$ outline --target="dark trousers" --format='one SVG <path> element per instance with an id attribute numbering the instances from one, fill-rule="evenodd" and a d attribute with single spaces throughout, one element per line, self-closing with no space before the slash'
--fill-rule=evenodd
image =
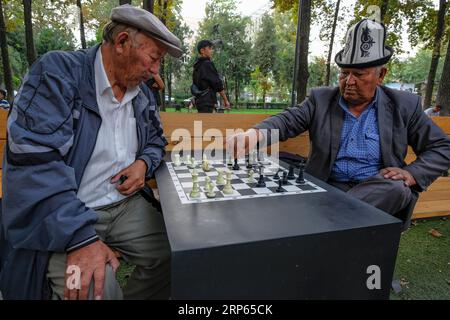
<path id="1" fill-rule="evenodd" d="M 213 113 L 214 111 L 214 106 L 208 106 L 204 105 L 206 106 L 197 106 L 198 113 Z"/>
<path id="2" fill-rule="evenodd" d="M 404 185 L 403 181 L 397 181 L 385 178 L 378 174 L 358 183 L 354 182 L 340 182 L 329 180 L 328 183 L 355 197 L 380 209 L 390 214 L 394 215 L 408 205 L 412 196 L 412 192 L 410 188 Z"/>

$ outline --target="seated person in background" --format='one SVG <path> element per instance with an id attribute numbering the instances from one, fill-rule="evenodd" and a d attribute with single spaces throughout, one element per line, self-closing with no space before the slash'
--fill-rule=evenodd
<path id="1" fill-rule="evenodd" d="M 6 100 L 7 92 L 5 89 L 0 88 L 0 108 L 7 110 L 9 110 L 10 106 L 9 102 Z"/>
<path id="2" fill-rule="evenodd" d="M 5 299 L 118 299 L 133 299 L 170 298 L 170 249 L 162 215 L 155 210 L 140 191 L 159 165 L 166 145 L 154 97 L 144 82 L 153 74 L 158 74 L 160 63 L 166 52 L 177 58 L 182 55 L 180 40 L 171 33 L 156 17 L 147 11 L 127 5 L 112 9 L 111 20 L 104 28 L 102 43 L 90 49 L 73 52 L 56 51 L 45 54 L 31 67 L 19 93 L 7 124 L 8 139 L 3 170 L 3 199 L 0 226 L 0 289 Z M 112 250 L 119 251 L 124 260 L 136 266 L 122 293 L 114 275 L 119 263 Z"/>
<path id="3" fill-rule="evenodd" d="M 427 116 L 431 117 L 435 116 L 439 116 L 440 114 L 441 106 L 437 104 L 433 107 L 427 108 L 424 112 Z"/>
<path id="4" fill-rule="evenodd" d="M 423 113 L 419 97 L 408 92 L 389 89 L 381 85 L 387 70 L 384 66 L 393 54 L 392 48 L 384 46 L 385 36 L 385 27 L 374 21 L 364 19 L 347 31 L 345 49 L 336 54 L 335 61 L 340 67 L 339 88 L 322 88 L 312 89 L 308 98 L 300 105 L 265 120 L 243 134 L 232 136 L 227 140 L 228 147 L 234 147 L 238 154 L 244 153 L 255 146 L 257 141 L 263 139 L 263 132 L 259 129 L 278 130 L 282 141 L 296 136 L 308 130 L 310 138 L 310 154 L 306 167 L 306 172 L 380 209 L 393 215 L 407 206 L 412 198 L 412 188 L 418 191 L 423 191 L 450 166 L 450 138 Z M 413 163 L 406 165 L 405 160 L 409 143 L 418 157 Z M 245 150 L 237 150 L 236 140 L 241 145 L 245 141 Z"/>

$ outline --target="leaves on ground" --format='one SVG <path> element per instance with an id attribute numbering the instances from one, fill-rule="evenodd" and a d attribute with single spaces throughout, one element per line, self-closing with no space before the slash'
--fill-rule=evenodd
<path id="1" fill-rule="evenodd" d="M 434 229 L 431 229 L 427 232 L 430 234 L 434 237 L 437 237 L 438 238 L 443 236 L 439 231 L 433 228 Z"/>

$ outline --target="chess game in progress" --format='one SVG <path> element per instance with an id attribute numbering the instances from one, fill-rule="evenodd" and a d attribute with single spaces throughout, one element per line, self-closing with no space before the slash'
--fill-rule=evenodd
<path id="1" fill-rule="evenodd" d="M 253 154 L 244 159 L 212 160 L 203 155 L 203 159 L 199 161 L 189 155 L 182 157 L 175 153 L 173 162 L 167 162 L 166 164 L 180 200 L 184 204 L 256 198 L 261 197 L 271 197 L 322 192 L 327 191 L 304 178 L 304 164 L 290 166 L 288 170 L 280 166 L 274 160 Z"/>

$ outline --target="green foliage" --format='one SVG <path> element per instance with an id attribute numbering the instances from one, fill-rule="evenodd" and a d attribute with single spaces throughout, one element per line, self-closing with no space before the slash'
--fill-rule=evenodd
<path id="1" fill-rule="evenodd" d="M 73 37 L 69 34 L 65 34 L 64 30 L 60 30 L 53 28 L 43 28 L 36 38 L 35 45 L 38 57 L 49 51 L 54 50 L 75 50 L 75 45 L 73 41 Z"/>
<path id="2" fill-rule="evenodd" d="M 431 59 L 432 54 L 430 50 L 422 49 L 416 55 L 409 58 L 404 61 L 395 61 L 392 63 L 390 65 L 389 71 L 385 79 L 385 82 L 396 82 L 420 84 L 426 81 L 430 67 Z M 441 59 L 437 70 L 436 79 L 440 79 L 442 73 L 443 65 L 443 59 Z"/>

